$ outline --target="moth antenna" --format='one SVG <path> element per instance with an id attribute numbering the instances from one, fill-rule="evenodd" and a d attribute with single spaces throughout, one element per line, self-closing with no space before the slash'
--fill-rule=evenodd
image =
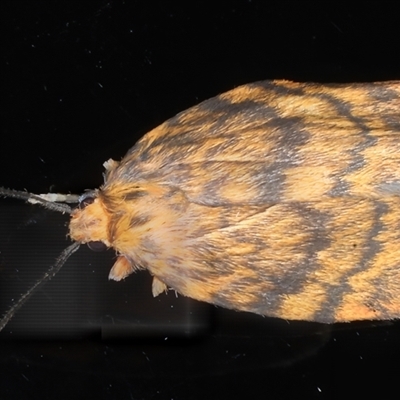
<path id="1" fill-rule="evenodd" d="M 72 213 L 72 208 L 68 205 L 63 203 L 78 203 L 80 197 L 76 195 L 67 195 L 48 193 L 50 194 L 37 195 L 32 193 L 10 189 L 0 187 L 0 195 L 5 197 L 21 199 L 33 204 L 39 204 L 50 210 L 59 212 L 64 213 Z"/>
<path id="2" fill-rule="evenodd" d="M 59 271 L 68 259 L 73 253 L 77 251 L 80 245 L 77 241 L 72 244 L 65 249 L 64 249 L 57 259 L 54 265 L 50 267 L 46 273 L 24 294 L 20 297 L 18 301 L 9 309 L 0 321 L 0 331 L 3 329 L 15 314 L 32 295 L 37 289 L 40 285 L 48 281 L 54 277 Z"/>

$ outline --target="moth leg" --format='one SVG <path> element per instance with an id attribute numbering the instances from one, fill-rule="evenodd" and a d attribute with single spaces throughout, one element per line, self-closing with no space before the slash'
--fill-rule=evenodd
<path id="1" fill-rule="evenodd" d="M 167 292 L 168 290 L 167 285 L 158 278 L 154 276 L 153 278 L 152 287 L 152 293 L 154 297 L 156 297 L 163 292 Z"/>
<path id="2" fill-rule="evenodd" d="M 135 268 L 133 267 L 126 257 L 122 256 L 118 256 L 116 261 L 110 271 L 108 278 L 111 280 L 119 281 L 125 278 L 133 272 Z"/>

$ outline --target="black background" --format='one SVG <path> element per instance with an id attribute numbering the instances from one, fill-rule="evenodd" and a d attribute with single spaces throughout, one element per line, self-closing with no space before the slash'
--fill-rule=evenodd
<path id="1" fill-rule="evenodd" d="M 220 2 L 122 1 L 58 2 L 2 1 L 2 129 L 0 153 L 0 185 L 38 193 L 57 192 L 81 193 L 84 189 L 98 187 L 102 182 L 103 162 L 111 157 L 118 161 L 140 136 L 176 113 L 235 86 L 257 80 L 282 78 L 302 81 L 343 82 L 400 79 L 400 32 L 396 2 L 362 2 L 362 7 L 329 3 L 240 1 Z M 150 277 L 144 271 L 118 283 L 106 280 L 114 258 L 113 252 L 95 253 L 83 247 L 71 257 L 57 276 L 37 292 L 0 334 L 0 399 L 79 399 L 84 398 L 119 399 L 343 398 L 368 394 L 388 399 L 397 386 L 400 349 L 400 322 L 338 324 L 333 326 L 276 320 L 220 309 L 169 293 L 152 299 Z M 2 313 L 43 274 L 69 242 L 66 238 L 68 217 L 13 200 L 0 199 L 0 304 Z"/>

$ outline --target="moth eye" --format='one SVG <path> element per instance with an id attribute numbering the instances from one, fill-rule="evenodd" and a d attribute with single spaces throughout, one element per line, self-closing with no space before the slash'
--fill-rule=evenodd
<path id="1" fill-rule="evenodd" d="M 92 251 L 99 252 L 103 251 L 107 249 L 107 246 L 101 241 L 92 241 L 87 243 L 88 246 Z"/>
<path id="2" fill-rule="evenodd" d="M 79 202 L 79 208 L 82 209 L 83 209 L 90 204 L 91 204 L 95 201 L 95 197 L 91 195 L 86 195 L 88 196 L 82 195 Z"/>

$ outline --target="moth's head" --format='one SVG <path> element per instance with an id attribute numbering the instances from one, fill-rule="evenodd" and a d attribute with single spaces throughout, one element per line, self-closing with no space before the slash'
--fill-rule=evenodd
<path id="1" fill-rule="evenodd" d="M 70 230 L 69 234 L 72 240 L 82 244 L 88 244 L 89 248 L 95 251 L 101 251 L 111 246 L 108 237 L 108 229 L 110 218 L 110 216 L 103 204 L 97 190 L 94 191 L 86 192 L 79 198 L 79 206 L 72 211 L 69 228 Z"/>

